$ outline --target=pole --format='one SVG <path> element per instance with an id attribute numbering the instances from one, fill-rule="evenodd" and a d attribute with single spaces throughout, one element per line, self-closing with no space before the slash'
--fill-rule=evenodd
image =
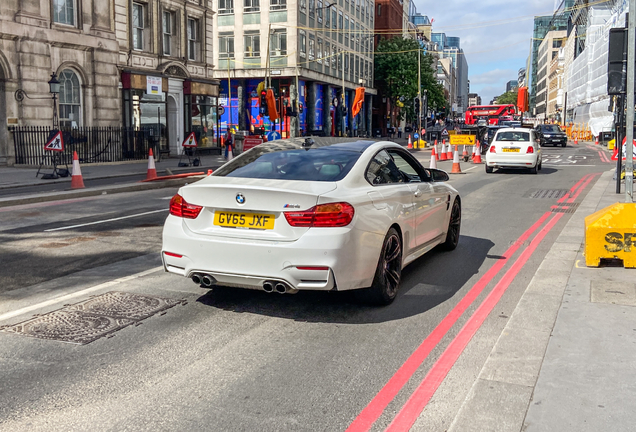
<path id="1" fill-rule="evenodd" d="M 227 130 L 229 133 L 232 118 L 231 97 L 231 90 L 230 69 L 230 64 L 231 60 L 232 59 L 228 58 L 228 75 L 227 79 L 228 83 L 228 115 Z"/>
<path id="2" fill-rule="evenodd" d="M 340 112 L 345 112 L 346 107 L 345 88 L 345 61 L 344 54 L 345 54 L 344 50 L 341 50 L 342 58 L 342 98 L 341 107 L 343 111 Z M 347 136 L 344 116 L 339 116 L 341 117 L 342 131 L 341 130 L 342 136 Z"/>
<path id="3" fill-rule="evenodd" d="M 418 120 L 418 126 L 417 133 L 421 135 L 421 117 L 423 101 L 422 99 L 421 84 L 421 47 L 416 36 L 416 41 L 418 44 L 418 96 L 419 104 L 417 116 Z M 420 138 L 424 141 L 424 136 Z M 419 149 L 419 143 L 418 146 Z"/>
<path id="4" fill-rule="evenodd" d="M 265 88 L 267 89 L 271 86 L 268 80 L 270 76 L 269 74 L 270 58 L 270 50 L 271 52 L 270 46 L 271 26 L 271 22 L 268 26 L 267 50 L 266 64 L 265 77 Z"/>
<path id="5" fill-rule="evenodd" d="M 635 88 L 634 83 L 636 54 L 635 56 L 636 44 L 636 12 L 636 0 L 630 0 L 629 8 L 628 29 L 627 35 L 628 39 L 627 78 L 627 87 L 626 138 L 626 155 L 625 178 L 625 203 L 634 203 L 633 194 L 633 150 L 634 128 L 634 102 L 635 104 L 634 94 Z M 621 160 L 621 153 L 617 156 Z M 620 177 L 620 172 L 617 172 L 617 176 Z"/>
<path id="6" fill-rule="evenodd" d="M 615 146 L 618 156 L 622 155 L 623 122 L 624 106 L 624 99 L 622 95 L 618 95 L 616 98 L 616 103 L 615 110 L 616 114 L 615 139 Z M 616 163 L 616 193 L 619 194 L 621 193 L 621 176 L 620 174 L 622 170 L 622 157 L 618 157 Z"/>

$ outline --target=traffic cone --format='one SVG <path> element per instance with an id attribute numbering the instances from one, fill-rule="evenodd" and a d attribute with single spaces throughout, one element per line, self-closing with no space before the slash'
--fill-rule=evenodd
<path id="1" fill-rule="evenodd" d="M 231 143 L 229 143 L 226 147 L 226 159 L 227 161 L 231 161 L 233 158 L 233 147 Z"/>
<path id="2" fill-rule="evenodd" d="M 156 168 L 155 165 L 153 153 L 152 148 L 149 151 L 148 167 L 146 180 L 151 180 L 157 178 Z"/>
<path id="3" fill-rule="evenodd" d="M 207 176 L 208 176 L 212 175 L 213 171 L 214 170 L 210 169 L 207 171 Z"/>
<path id="4" fill-rule="evenodd" d="M 448 160 L 448 157 L 445 143 L 443 141 L 440 154 L 440 159 L 441 161 L 445 161 Z"/>
<path id="5" fill-rule="evenodd" d="M 429 167 L 431 169 L 437 169 L 437 155 L 435 151 L 435 147 L 434 146 L 431 155 L 431 157 Z"/>
<path id="6" fill-rule="evenodd" d="M 413 149 L 413 145 L 412 143 L 411 136 L 409 133 L 408 139 L 408 143 L 407 148 L 409 149 Z"/>
<path id="7" fill-rule="evenodd" d="M 599 141 L 598 136 L 596 136 L 595 141 L 595 145 L 599 145 Z"/>
<path id="8" fill-rule="evenodd" d="M 476 144 L 475 153 L 475 157 L 473 161 L 474 164 L 480 164 L 482 163 L 481 154 L 480 148 L 478 144 Z"/>
<path id="9" fill-rule="evenodd" d="M 462 173 L 460 166 L 459 155 L 458 150 L 456 145 L 456 147 L 454 153 L 452 169 L 451 168 L 451 173 Z"/>
<path id="10" fill-rule="evenodd" d="M 574 144 L 577 145 L 578 145 L 578 137 L 575 137 Z"/>
<path id="11" fill-rule="evenodd" d="M 467 152 L 466 145 L 465 146 L 464 144 L 463 149 L 462 157 L 465 162 L 467 162 L 469 158 L 469 156 Z"/>
<path id="12" fill-rule="evenodd" d="M 78 155 L 75 150 L 73 156 L 72 174 L 71 185 L 71 189 L 78 189 L 85 188 L 81 171 L 79 163 Z"/>
<path id="13" fill-rule="evenodd" d="M 436 147 L 434 146 L 432 146 L 432 150 L 431 157 L 434 157 L 436 161 L 439 159 L 438 155 L 436 151 Z"/>
<path id="14" fill-rule="evenodd" d="M 471 161 L 474 163 L 476 155 L 476 151 L 477 145 L 475 145 L 477 144 L 473 145 L 472 155 L 471 157 Z"/>
<path id="15" fill-rule="evenodd" d="M 449 143 L 447 147 L 447 160 L 453 160 L 454 155 L 453 157 L 452 145 Z"/>

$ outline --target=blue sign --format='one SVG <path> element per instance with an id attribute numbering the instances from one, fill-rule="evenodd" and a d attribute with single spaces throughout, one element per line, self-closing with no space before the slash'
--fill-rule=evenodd
<path id="1" fill-rule="evenodd" d="M 281 136 L 279 132 L 277 131 L 269 131 L 271 132 L 267 133 L 267 137 L 268 141 L 278 140 L 281 139 Z"/>
<path id="2" fill-rule="evenodd" d="M 417 133 L 416 132 L 413 136 L 414 139 L 417 140 L 419 139 L 419 134 Z"/>

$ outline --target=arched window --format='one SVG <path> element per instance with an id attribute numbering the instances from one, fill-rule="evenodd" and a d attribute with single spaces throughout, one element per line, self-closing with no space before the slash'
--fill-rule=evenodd
<path id="1" fill-rule="evenodd" d="M 59 121 L 61 127 L 72 127 L 81 126 L 81 106 L 80 83 L 76 73 L 69 69 L 64 69 L 59 76 L 60 85 L 59 102 Z"/>

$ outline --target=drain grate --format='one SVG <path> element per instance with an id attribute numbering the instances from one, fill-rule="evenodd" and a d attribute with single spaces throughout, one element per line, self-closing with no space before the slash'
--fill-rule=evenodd
<path id="1" fill-rule="evenodd" d="M 3 327 L 1 331 L 49 340 L 54 340 L 78 344 L 87 344 L 121 329 L 186 301 L 113 291 L 89 299 L 79 303 L 67 306 L 57 311 L 33 318 L 15 325 Z"/>
<path id="2" fill-rule="evenodd" d="M 567 203 L 569 204 L 556 205 L 551 207 L 551 211 L 557 213 L 574 213 L 579 205 L 581 203 Z"/>
<path id="3" fill-rule="evenodd" d="M 563 189 L 530 189 L 524 196 L 525 198 L 544 199 L 557 199 L 561 198 L 566 195 L 570 191 Z"/>

